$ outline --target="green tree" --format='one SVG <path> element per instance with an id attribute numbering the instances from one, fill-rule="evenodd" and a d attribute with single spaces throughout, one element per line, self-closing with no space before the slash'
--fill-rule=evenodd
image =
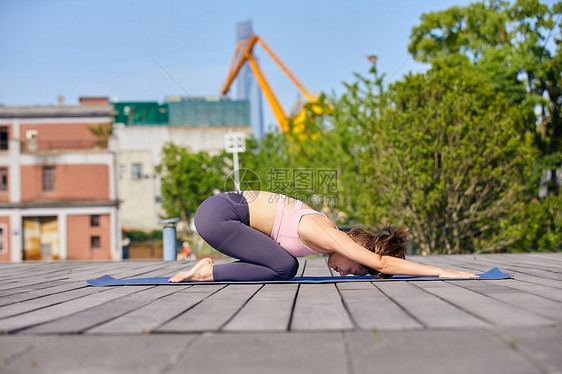
<path id="1" fill-rule="evenodd" d="M 536 0 L 518 0 L 512 3 L 499 0 L 490 0 L 486 2 L 476 2 L 464 7 L 452 7 L 447 10 L 423 14 L 419 25 L 413 28 L 410 39 L 409 50 L 416 60 L 431 63 L 435 65 L 454 65 L 472 63 L 487 77 L 492 86 L 506 95 L 511 104 L 519 106 L 526 125 L 525 130 L 535 131 L 535 120 L 534 110 L 536 106 L 542 106 L 544 115 L 541 119 L 542 133 L 537 131 L 535 142 L 544 154 L 560 151 L 562 144 L 562 119 L 560 113 L 561 97 L 560 30 L 562 3 L 558 2 L 549 7 Z M 552 39 L 558 47 L 555 51 L 550 51 L 548 42 Z"/>
<path id="2" fill-rule="evenodd" d="M 358 83 L 348 86 L 350 92 L 337 100 L 321 95 L 318 101 L 304 105 L 307 114 L 305 126 L 308 131 L 297 134 L 282 134 L 278 132 L 267 133 L 262 141 L 249 140 L 248 152 L 241 155 L 241 167 L 250 169 L 258 174 L 262 182 L 262 188 L 273 192 L 285 194 L 301 199 L 314 208 L 322 211 L 339 223 L 346 225 L 359 219 L 358 211 L 360 195 L 363 190 L 359 181 L 362 177 L 359 173 L 359 152 L 368 141 L 362 134 L 358 123 L 369 118 L 369 112 L 361 113 L 357 106 L 364 98 L 357 92 L 360 88 Z M 319 114 L 320 106 L 323 114 Z"/>
<path id="3" fill-rule="evenodd" d="M 291 155 L 288 151 L 288 144 L 284 135 L 277 131 L 272 131 L 265 134 L 264 138 L 259 141 L 253 138 L 246 141 L 246 152 L 239 154 L 241 172 L 241 189 L 270 190 L 272 192 L 287 193 L 270 182 L 270 177 L 271 169 L 278 168 L 290 168 L 290 159 Z"/>
<path id="4" fill-rule="evenodd" d="M 453 7 L 446 10 L 422 15 L 421 23 L 412 30 L 409 50 L 417 60 L 432 63 L 434 67 L 473 64 L 485 76 L 492 87 L 506 95 L 511 105 L 519 110 L 519 116 L 525 125 L 523 131 L 534 134 L 534 142 L 542 156 L 528 182 L 530 196 L 537 196 L 540 176 L 547 172 L 548 180 L 543 180 L 548 188 L 548 196 L 518 203 L 514 208 L 513 214 L 502 219 L 502 230 L 514 242 L 511 248 L 527 249 L 531 248 L 552 250 L 562 243 L 562 235 L 552 230 L 560 227 L 560 215 L 548 214 L 553 206 L 559 206 L 561 198 L 558 181 L 562 159 L 562 41 L 560 37 L 562 2 L 558 1 L 549 7 L 536 0 L 518 0 L 514 2 L 490 0 L 486 2 L 477 2 L 464 7 Z"/>
<path id="5" fill-rule="evenodd" d="M 170 143 L 162 149 L 162 162 L 156 169 L 161 175 L 162 206 L 168 216 L 180 216 L 183 222 L 188 222 L 200 204 L 209 196 L 225 188 L 225 177 L 228 172 L 224 154 L 212 156 L 205 152 L 193 153 L 187 148 Z"/>
<path id="6" fill-rule="evenodd" d="M 94 143 L 96 147 L 107 148 L 109 139 L 113 133 L 113 129 L 111 123 L 101 123 L 96 126 L 87 126 L 90 131 L 97 139 Z"/>
<path id="7" fill-rule="evenodd" d="M 524 134 L 522 121 L 517 110 L 511 107 L 506 97 L 495 90 L 476 68 L 464 65 L 458 67 L 436 68 L 425 74 L 410 75 L 390 86 L 379 106 L 379 115 L 370 125 L 370 138 L 373 145 L 363 155 L 363 173 L 370 176 L 372 183 L 366 187 L 369 193 L 376 198 L 379 219 L 406 223 L 411 225 L 414 243 L 421 253 L 456 253 L 505 249 L 514 243 L 515 239 L 501 235 L 500 221 L 513 213 L 513 204 L 528 200 L 527 181 L 530 177 L 537 156 L 531 137 Z"/>
<path id="8" fill-rule="evenodd" d="M 379 76 L 373 64 L 368 78 L 356 73 L 356 81 L 352 83 L 344 83 L 346 90 L 341 96 L 336 98 L 326 99 L 325 105 L 331 108 L 323 118 L 316 118 L 316 130 L 318 134 L 302 142 L 299 148 L 299 156 L 304 167 L 316 169 L 332 169 L 337 171 L 337 189 L 330 190 L 319 184 L 319 190 L 313 192 L 333 198 L 325 201 L 321 208 L 325 211 L 331 213 L 333 219 L 340 224 L 347 225 L 361 224 L 367 222 L 376 222 L 376 214 L 372 209 L 377 206 L 376 197 L 371 195 L 365 187 L 371 183 L 370 175 L 362 173 L 361 166 L 364 154 L 369 154 L 373 144 L 368 132 L 369 124 L 373 122 L 378 115 L 377 109 L 382 89 L 383 76 Z"/>
<path id="9" fill-rule="evenodd" d="M 528 251 L 532 250 L 545 251 L 560 251 L 562 243 L 562 198 L 560 195 L 550 194 L 541 199 L 534 198 L 530 201 L 524 201 L 516 203 L 513 207 L 513 215 L 504 218 L 500 224 L 502 230 L 501 234 L 505 237 L 510 238 L 514 243 L 511 247 L 511 251 Z"/>

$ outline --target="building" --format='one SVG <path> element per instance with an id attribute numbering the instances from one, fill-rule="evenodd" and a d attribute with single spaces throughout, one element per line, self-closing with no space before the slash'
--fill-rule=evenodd
<path id="1" fill-rule="evenodd" d="M 263 104 L 263 96 L 260 88 L 248 64 L 247 63 L 242 66 L 237 78 L 237 100 L 250 100 L 250 120 L 252 128 L 252 134 L 255 139 L 263 139 L 266 130 L 264 121 Z M 252 22 L 250 21 L 236 23 L 236 32 L 237 42 L 238 42 L 248 39 L 254 34 L 252 28 Z"/>
<path id="2" fill-rule="evenodd" d="M 207 127 L 250 126 L 250 109 L 248 100 L 232 100 L 214 96 L 197 98 L 189 97 L 168 97 L 167 100 L 169 121 L 168 126 Z"/>
<path id="3" fill-rule="evenodd" d="M 116 155 L 110 148 L 111 138 L 109 134 L 113 122 L 114 110 L 106 98 L 80 98 L 80 105 L 63 105 L 62 100 L 55 106 L 0 106 L 0 261 L 43 260 L 101 260 L 120 259 L 122 255 L 116 175 Z"/>
<path id="4" fill-rule="evenodd" d="M 189 148 L 194 152 L 203 151 L 218 154 L 225 148 L 225 132 L 244 132 L 248 139 L 251 135 L 249 115 L 249 102 L 245 100 L 231 100 L 214 97 L 200 98 L 191 98 L 169 97 L 164 105 L 153 102 L 127 102 L 114 104 L 117 113 L 113 133 L 115 137 L 118 157 L 118 194 L 121 200 L 120 215 L 123 227 L 127 229 L 148 231 L 159 229 L 158 220 L 166 217 L 161 205 L 161 179 L 154 169 L 160 164 L 162 148 L 169 142 Z"/>
<path id="5" fill-rule="evenodd" d="M 164 125 L 168 124 L 168 103 L 160 104 L 157 102 L 117 102 L 113 104 L 116 110 L 115 123 L 123 124 L 128 126 L 159 125 Z"/>

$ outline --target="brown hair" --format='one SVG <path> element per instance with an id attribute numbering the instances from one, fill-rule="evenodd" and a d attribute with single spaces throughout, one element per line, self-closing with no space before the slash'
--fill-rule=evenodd
<path id="1" fill-rule="evenodd" d="M 362 227 L 355 227 L 346 234 L 358 244 L 373 252 L 381 256 L 390 256 L 405 259 L 406 243 L 408 239 L 407 234 L 410 228 L 403 226 L 395 227 L 389 224 L 385 226 L 386 233 L 374 234 L 366 230 Z M 365 268 L 368 273 L 378 278 L 389 278 L 391 275 L 381 273 L 378 271 L 364 265 L 360 265 Z"/>

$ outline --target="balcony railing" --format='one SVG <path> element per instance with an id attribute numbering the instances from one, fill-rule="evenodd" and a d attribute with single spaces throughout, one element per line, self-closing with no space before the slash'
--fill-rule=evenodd
<path id="1" fill-rule="evenodd" d="M 106 150 L 108 144 L 107 140 L 56 140 L 44 141 L 29 140 L 21 142 L 21 151 L 24 153 L 46 152 L 53 151 L 63 151 L 86 150 Z"/>

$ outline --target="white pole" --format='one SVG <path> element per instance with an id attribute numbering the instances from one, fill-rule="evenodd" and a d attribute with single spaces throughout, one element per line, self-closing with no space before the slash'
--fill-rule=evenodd
<path id="1" fill-rule="evenodd" d="M 226 132 L 225 135 L 225 147 L 226 151 L 233 154 L 233 165 L 235 190 L 240 191 L 239 161 L 238 156 L 238 152 L 245 152 L 246 148 L 245 139 L 245 134 L 241 132 L 236 132 L 232 133 Z"/>
<path id="2" fill-rule="evenodd" d="M 236 191 L 240 191 L 240 186 L 239 171 L 239 167 L 238 152 L 234 151 L 236 152 L 233 152 L 233 159 L 234 177 L 235 189 Z"/>

